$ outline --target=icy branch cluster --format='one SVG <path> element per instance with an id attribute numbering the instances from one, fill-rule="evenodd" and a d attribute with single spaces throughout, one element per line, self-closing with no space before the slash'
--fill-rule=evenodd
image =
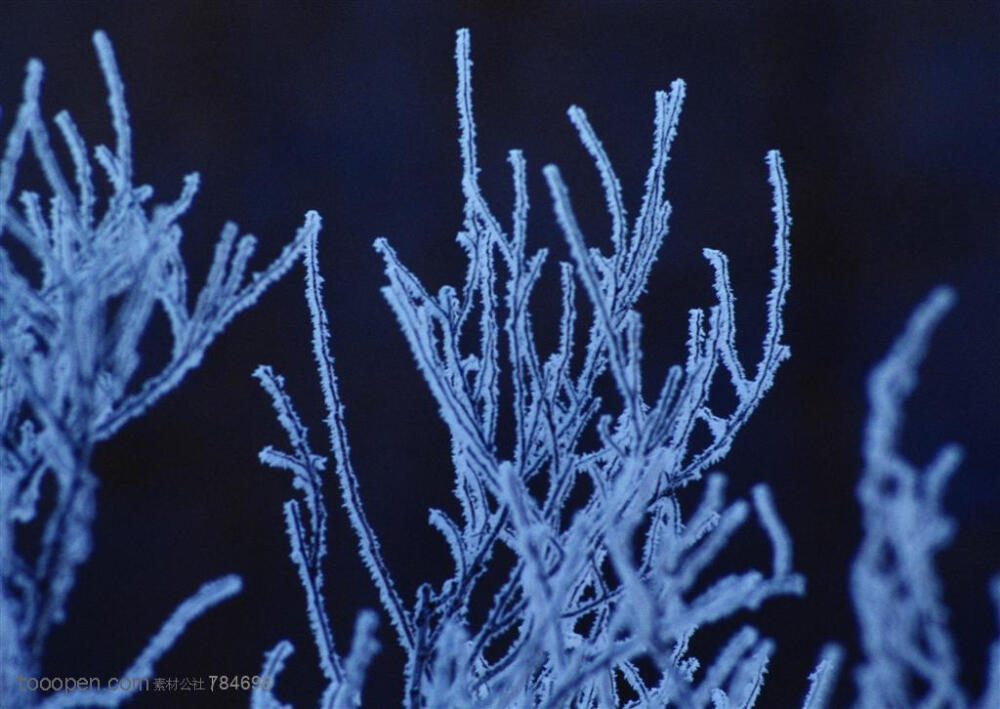
<path id="1" fill-rule="evenodd" d="M 366 517 L 350 455 L 322 303 L 315 239 L 306 248 L 307 296 L 337 480 L 365 562 L 406 657 L 404 705 L 416 707 L 496 706 L 746 706 L 760 691 L 773 644 L 748 626 L 737 631 L 714 658 L 703 663 L 688 653 L 689 642 L 698 629 L 779 594 L 802 594 L 805 582 L 792 569 L 791 543 L 765 486 L 754 487 L 751 503 L 725 501 L 723 476 L 710 475 L 698 509 L 684 515 L 674 492 L 700 478 L 728 452 L 735 436 L 762 398 L 789 349 L 782 343 L 782 311 L 789 282 L 789 205 L 780 156 L 772 151 L 765 159 L 774 196 L 776 263 L 767 304 L 767 329 L 759 362 L 749 374 L 736 351 L 734 301 L 725 254 L 706 248 L 718 305 L 689 313 L 686 364 L 667 368 L 652 398 L 640 377 L 640 317 L 635 308 L 665 235 L 670 207 L 664 196 L 664 172 L 685 92 L 682 80 L 656 95 L 652 156 L 638 218 L 629 220 L 616 174 L 583 109 L 573 106 L 568 115 L 599 172 L 612 224 L 610 255 L 586 244 L 557 167 L 543 169 L 573 262 L 559 264 L 562 300 L 558 348 L 546 356 L 537 349 L 529 303 L 547 257 L 545 250 L 528 253 L 526 163 L 520 150 L 508 154 L 516 199 L 508 228 L 503 227 L 479 189 L 467 30 L 457 40 L 458 102 L 465 219 L 457 240 L 468 258 L 464 282 L 430 293 L 383 238 L 376 241 L 390 283 L 383 289 L 450 432 L 459 519 L 433 508 L 428 517 L 449 548 L 455 569 L 443 583 L 423 583 L 410 604 L 403 599 L 379 550 L 377 535 Z M 303 500 L 287 502 L 285 513 L 293 560 L 298 567 L 323 672 L 330 682 L 322 705 L 335 707 L 348 691 L 356 698 L 358 687 L 346 667 L 363 666 L 372 643 L 363 618 L 347 661 L 338 657 L 321 601 L 324 513 L 319 478 L 325 460 L 312 453 L 279 378 L 264 366 L 257 372 L 288 435 L 292 452 L 262 451 L 263 462 L 290 471 Z M 705 571 L 753 511 L 774 549 L 770 569 L 732 573 L 706 583 Z M 471 601 L 490 566 L 504 576 L 483 621 L 472 622 Z M 738 401 L 732 411 L 717 411 L 709 404 L 709 392 L 727 377 Z M 578 354 L 577 281 L 589 301 L 591 316 L 584 349 Z M 510 415 L 515 434 L 511 451 L 498 441 L 498 418 Z M 278 669 L 291 647 L 284 641 L 266 655 L 266 666 Z M 619 399 L 605 402 L 594 393 L 603 377 L 613 382 Z M 511 411 L 502 413 L 501 377 L 510 379 Z M 278 706 L 278 700 L 259 691 L 255 706 Z M 698 424 L 710 434 L 702 445 L 691 444 Z M 596 447 L 582 443 L 588 428 L 596 431 Z M 496 551 L 502 546 L 515 561 L 505 564 Z"/>
<path id="2" fill-rule="evenodd" d="M 0 662 L 3 686 L 0 705 L 15 708 L 33 697 L 16 691 L 16 676 L 37 676 L 49 630 L 62 620 L 77 568 L 90 554 L 97 479 L 89 466 L 93 449 L 179 384 L 186 373 L 199 364 L 208 345 L 239 312 L 247 308 L 294 263 L 304 242 L 319 229 L 319 217 L 312 212 L 295 238 L 269 267 L 248 277 L 245 272 L 256 242 L 252 236 L 239 237 L 234 223 L 224 227 L 206 282 L 192 308 L 189 304 L 186 270 L 180 252 L 181 230 L 176 221 L 189 207 L 198 187 L 198 174 L 189 174 L 176 201 L 150 208 L 151 186 L 134 184 L 131 133 L 123 85 L 108 37 L 97 31 L 94 42 L 107 89 L 116 142 L 114 150 L 100 144 L 92 153 L 111 189 L 98 189 L 87 145 L 67 111 L 60 112 L 54 120 L 67 154 L 58 155 L 38 104 L 43 70 L 37 59 L 28 63 L 22 103 L 13 119 L 0 166 L 0 480 Z M 209 583 L 181 605 L 129 671 L 145 677 L 190 619 L 240 589 L 237 576 Z M 170 359 L 161 371 L 136 382 L 143 336 L 158 305 L 167 316 L 172 337 Z M 48 195 L 30 190 L 23 162 L 33 153 Z M 118 692 L 73 700 L 89 705 L 121 702 L 128 693 Z M 68 159 L 75 171 L 72 183 L 65 177 L 60 164 Z M 25 182 L 16 203 L 13 196 L 19 181 Z"/>
<path id="3" fill-rule="evenodd" d="M 804 579 L 792 569 L 792 544 L 765 485 L 752 487 L 749 500 L 726 501 L 724 476 L 712 471 L 770 387 L 789 350 L 783 342 L 783 309 L 789 284 L 789 207 L 781 157 L 772 150 L 765 159 L 773 195 L 775 261 L 760 359 L 749 371 L 736 348 L 736 317 L 727 257 L 713 248 L 702 251 L 714 277 L 715 306 L 689 313 L 686 362 L 665 368 L 652 389 L 643 379 L 639 301 L 668 230 L 664 174 L 684 97 L 682 80 L 656 95 L 652 155 L 636 217 L 630 219 L 612 163 L 582 108 L 570 107 L 568 116 L 597 169 L 610 217 L 609 254 L 587 243 L 562 176 L 554 165 L 542 169 L 571 260 L 558 265 L 561 305 L 555 351 L 540 352 L 530 304 L 549 253 L 528 250 L 527 162 L 519 150 L 508 153 L 515 198 L 509 219 L 500 220 L 479 189 L 468 31 L 461 30 L 456 51 L 464 223 L 456 239 L 468 260 L 461 284 L 430 291 L 383 238 L 375 241 L 389 281 L 383 290 L 450 434 L 456 513 L 430 509 L 428 519 L 451 553 L 451 573 L 420 585 L 411 601 L 398 589 L 365 511 L 360 478 L 353 467 L 323 301 L 318 249 L 319 217 L 311 211 L 292 242 L 262 272 L 245 275 L 255 240 L 225 225 L 204 285 L 190 306 L 177 220 L 192 203 L 199 177 L 190 174 L 175 202 L 150 208 L 151 187 L 133 184 L 131 135 L 122 82 L 109 41 L 100 31 L 93 37 L 107 89 L 117 145 L 92 151 L 111 188 L 100 196 L 86 143 L 66 111 L 54 118 L 66 153 L 56 152 L 40 110 L 41 63 L 29 62 L 22 104 L 12 120 L 0 172 L 0 706 L 117 706 L 130 692 L 93 690 L 39 697 L 18 691 L 16 678 L 39 675 L 49 630 L 63 619 L 77 569 L 90 554 L 97 478 L 91 468 L 93 449 L 179 384 L 226 325 L 303 256 L 308 310 L 332 456 L 315 454 L 281 376 L 265 365 L 255 370 L 287 437 L 287 447 L 261 450 L 261 462 L 289 473 L 297 496 L 284 504 L 286 530 L 326 688 L 320 706 L 341 709 L 361 705 L 366 672 L 379 647 L 375 612 L 360 612 L 350 646 L 338 649 L 324 596 L 327 520 L 324 473 L 331 467 L 361 554 L 406 659 L 403 704 L 410 707 L 752 707 L 759 697 L 775 644 L 750 626 L 739 627 L 711 656 L 695 657 L 690 647 L 703 629 L 779 595 L 804 593 Z M 864 468 L 858 490 L 865 536 L 851 570 L 850 589 L 858 617 L 863 659 L 856 672 L 858 709 L 1000 707 L 1000 638 L 991 648 L 985 688 L 977 703 L 964 691 L 933 558 L 953 536 L 955 526 L 942 510 L 942 494 L 962 455 L 950 445 L 922 468 L 897 452 L 904 399 L 911 393 L 931 333 L 955 296 L 939 287 L 916 309 L 900 339 L 869 377 L 870 412 L 863 445 Z M 175 610 L 122 675 L 146 679 L 192 620 L 241 589 L 238 576 L 207 582 Z M 752 515 L 771 544 L 769 568 L 732 571 L 720 556 Z M 821 650 L 803 705 L 808 709 L 831 706 L 845 652 L 832 643 Z M 146 331 L 159 307 L 173 338 L 169 360 L 161 370 L 137 382 Z M 254 709 L 284 708 L 271 686 L 294 650 L 284 639 L 265 654 L 261 675 L 270 681 L 249 695 Z M 682 510 L 678 490 L 701 481 L 701 503 Z M 34 191 L 25 155 L 34 155 L 46 196 Z M 712 392 L 731 387 L 733 405 L 723 411 Z M 1000 613 L 1000 576 L 991 589 Z"/>

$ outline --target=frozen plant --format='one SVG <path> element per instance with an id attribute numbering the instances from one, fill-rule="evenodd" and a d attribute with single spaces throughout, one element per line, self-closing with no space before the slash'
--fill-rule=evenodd
<path id="1" fill-rule="evenodd" d="M 855 672 L 857 709 L 964 709 L 971 706 L 986 709 L 1000 707 L 1000 637 L 991 645 L 985 689 L 978 703 L 970 703 L 958 679 L 960 664 L 947 623 L 948 610 L 941 598 L 941 585 L 934 568 L 934 555 L 949 542 L 955 531 L 953 522 L 941 511 L 942 492 L 963 458 L 960 448 L 954 444 L 943 446 L 923 470 L 901 456 L 897 449 L 903 421 L 903 403 L 918 383 L 917 370 L 935 327 L 955 300 L 954 291 L 944 286 L 934 289 L 916 309 L 886 357 L 874 367 L 868 378 L 869 411 L 862 448 L 864 467 L 857 491 L 865 534 L 851 569 L 850 588 L 860 631 L 864 660 Z M 803 709 L 822 709 L 829 707 L 844 654 L 842 647 L 833 644 L 823 647 Z M 1000 619 L 1000 575 L 990 585 Z"/>
<path id="2" fill-rule="evenodd" d="M 741 627 L 705 666 L 687 651 L 697 630 L 776 595 L 803 593 L 804 580 L 792 570 L 792 546 L 765 486 L 754 487 L 751 502 L 725 502 L 723 475 L 709 475 L 700 506 L 682 512 L 675 491 L 700 479 L 725 456 L 739 430 L 762 399 L 789 350 L 783 343 L 782 311 L 789 282 L 789 209 L 781 158 L 774 150 L 766 156 L 775 220 L 773 285 L 766 302 L 767 328 L 758 365 L 748 373 L 736 351 L 734 302 L 725 254 L 709 248 L 703 252 L 714 275 L 715 307 L 689 311 L 686 364 L 669 367 L 651 399 L 641 378 L 640 317 L 635 308 L 667 230 L 670 207 L 664 196 L 664 172 L 685 92 L 682 80 L 655 96 L 653 154 L 638 215 L 630 224 L 618 178 L 585 113 L 574 105 L 568 113 L 601 178 L 611 222 L 610 255 L 586 244 L 558 168 L 543 169 L 573 263 L 559 264 L 562 301 L 558 346 L 545 357 L 536 346 L 529 302 L 547 256 L 545 249 L 528 254 L 526 163 L 521 151 L 509 152 L 515 198 L 509 229 L 502 226 L 479 189 L 468 31 L 460 30 L 456 49 L 464 224 L 456 239 L 468 258 L 463 284 L 430 293 L 383 238 L 375 242 L 390 282 L 383 289 L 449 430 L 460 519 L 432 508 L 428 522 L 443 535 L 455 567 L 449 579 L 420 585 L 412 602 L 404 601 L 381 554 L 377 536 L 365 513 L 359 478 L 352 465 L 322 299 L 315 234 L 306 249 L 306 295 L 337 480 L 363 558 L 406 658 L 403 705 L 414 707 L 752 706 L 759 693 L 774 644 L 751 627 Z M 290 471 L 303 500 L 285 503 L 287 529 L 327 687 L 322 706 L 360 702 L 360 676 L 374 649 L 370 616 L 362 615 L 348 658 L 339 656 L 323 606 L 321 560 L 325 551 L 321 471 L 326 460 L 309 450 L 305 430 L 276 374 L 264 366 L 257 371 L 289 439 L 290 451 L 263 450 L 262 462 Z M 769 571 L 749 570 L 706 580 L 706 571 L 753 510 L 773 548 Z M 501 376 L 510 380 L 513 444 L 507 449 L 498 439 Z M 708 394 L 728 377 L 737 404 L 728 412 L 713 407 Z M 593 315 L 585 335 L 577 332 L 576 283 L 581 284 Z M 273 678 L 292 649 L 284 640 L 266 655 L 263 674 Z M 473 593 L 494 594 L 484 620 L 473 622 Z M 601 381 L 611 381 L 621 400 L 604 402 L 595 393 Z M 272 693 L 255 692 L 254 707 L 281 706 Z M 488 586 L 486 569 L 505 580 Z"/>
<path id="3" fill-rule="evenodd" d="M 933 557 L 954 535 L 954 524 L 940 509 L 945 486 L 961 461 L 961 450 L 955 445 L 945 445 L 923 469 L 900 456 L 897 447 L 903 420 L 902 404 L 917 384 L 917 369 L 935 326 L 951 306 L 955 294 L 947 287 L 937 288 L 920 304 L 886 358 L 873 369 L 868 382 L 870 409 L 862 449 L 865 465 L 858 489 L 865 535 L 851 570 L 850 588 L 861 632 L 864 663 L 856 670 L 859 709 L 922 707 L 964 708 L 971 705 L 958 681 L 959 662 L 947 624 L 948 610 L 941 598 L 941 586 L 933 565 Z M 1000 637 L 991 648 L 986 688 L 977 706 L 986 709 L 1000 707 Z M 1000 616 L 1000 576 L 992 582 L 992 593 Z"/>
<path id="4" fill-rule="evenodd" d="M 285 391 L 283 379 L 267 366 L 260 366 L 254 373 L 270 397 L 280 423 L 288 435 L 291 452 L 283 452 L 269 446 L 259 453 L 263 463 L 291 472 L 293 487 L 302 493 L 306 514 L 297 500 L 287 500 L 283 508 L 291 554 L 306 596 L 307 611 L 318 654 L 321 671 L 328 682 L 320 706 L 340 709 L 358 704 L 367 665 L 379 648 L 374 636 L 378 617 L 371 611 L 364 611 L 358 616 L 350 655 L 345 658 L 338 656 L 324 602 L 322 561 L 326 554 L 326 512 L 321 474 L 326 465 L 326 458 L 314 454 L 309 447 L 308 434 Z M 254 709 L 269 709 L 281 705 L 270 690 L 274 680 L 295 648 L 290 641 L 282 640 L 267 654 L 260 676 L 268 680 L 267 686 L 253 689 L 250 706 Z M 316 313 L 321 293 L 316 265 L 316 239 L 314 234 L 307 242 L 310 255 L 307 261 L 311 312 Z"/>
<path id="5" fill-rule="evenodd" d="M 32 705 L 39 697 L 18 690 L 17 678 L 38 676 L 51 626 L 64 620 L 66 599 L 74 584 L 76 568 L 89 557 L 97 478 L 89 466 L 94 447 L 144 412 L 199 364 L 207 347 L 238 313 L 250 305 L 295 262 L 303 243 L 319 230 L 319 216 L 309 212 L 302 229 L 271 265 L 247 278 L 246 267 L 256 245 L 253 236 L 239 236 L 235 224 L 225 225 L 204 287 L 190 309 L 178 218 L 187 210 L 199 186 L 196 172 L 185 177 L 180 196 L 173 203 L 147 208 L 153 188 L 133 183 L 131 131 L 122 82 L 108 37 L 97 31 L 94 42 L 106 86 L 116 141 L 115 150 L 99 145 L 92 154 L 111 184 L 103 216 L 94 209 L 104 198 L 96 187 L 85 141 L 67 112 L 59 112 L 54 121 L 75 171 L 74 186 L 65 178 L 38 103 L 43 70 L 37 59 L 28 63 L 22 103 L 12 122 L 0 169 L 0 451 L 0 706 Z M 230 576 L 206 584 L 178 608 L 128 671 L 131 677 L 150 677 L 156 660 L 171 646 L 186 624 L 212 605 L 239 591 L 240 579 Z M 173 343 L 168 364 L 144 381 L 135 381 L 143 335 L 158 305 L 167 314 Z M 12 201 L 22 160 L 29 151 L 33 153 L 50 194 L 42 196 L 23 184 L 18 206 Z M 120 691 L 84 697 L 80 694 L 54 696 L 49 704 L 115 705 L 129 695 Z"/>

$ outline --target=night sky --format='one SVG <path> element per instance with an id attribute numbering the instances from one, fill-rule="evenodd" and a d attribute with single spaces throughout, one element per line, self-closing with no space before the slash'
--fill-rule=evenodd
<path id="1" fill-rule="evenodd" d="M 794 224 L 785 340 L 793 349 L 772 390 L 719 468 L 730 475 L 733 497 L 766 480 L 795 543 L 795 566 L 809 579 L 806 598 L 782 598 L 745 617 L 778 643 L 759 707 L 797 706 L 821 643 L 831 639 L 847 646 L 849 668 L 859 657 L 846 574 L 861 535 L 855 499 L 868 370 L 887 350 L 915 304 L 937 283 L 954 285 L 959 301 L 935 335 L 917 393 L 908 404 L 903 447 L 910 460 L 925 462 L 943 442 L 959 442 L 967 454 L 944 499 L 959 531 L 937 562 L 968 689 L 979 696 L 989 641 L 998 634 L 986 582 L 1000 567 L 1000 285 L 1000 14 L 994 2 L 548 3 L 51 2 L 0 2 L 0 125 L 7 133 L 29 56 L 46 63 L 42 108 L 48 118 L 68 107 L 90 145 L 113 140 L 91 33 L 105 28 L 116 49 L 132 120 L 137 181 L 152 184 L 159 202 L 175 200 L 184 174 L 199 170 L 203 187 L 183 225 L 192 291 L 203 281 L 220 228 L 230 218 L 261 239 L 256 269 L 278 253 L 310 208 L 324 217 L 320 246 L 326 298 L 351 444 L 367 511 L 407 602 L 421 581 L 440 582 L 448 568 L 447 549 L 427 523 L 428 506 L 451 506 L 447 432 L 379 289 L 385 281 L 372 240 L 384 235 L 431 288 L 460 281 L 464 257 L 453 239 L 462 222 L 453 50 L 455 29 L 471 29 L 482 186 L 496 214 L 507 220 L 513 200 L 505 151 L 519 146 L 527 160 L 532 200 L 528 248 L 551 247 L 535 316 L 543 349 L 552 339 L 557 260 L 568 259 L 540 171 L 549 162 L 561 166 L 591 244 L 607 246 L 609 226 L 598 176 L 564 112 L 573 103 L 584 107 L 619 173 L 630 215 L 637 214 L 651 145 L 653 93 L 684 77 L 689 92 L 666 176 L 672 227 L 642 300 L 646 378 L 652 383 L 683 356 L 687 308 L 712 305 L 711 271 L 699 251 L 709 245 L 730 255 L 744 365 L 754 365 L 763 333 L 773 229 L 764 154 L 777 147 L 785 158 Z M 299 706 L 314 706 L 322 687 L 300 585 L 289 560 L 281 508 L 292 492 L 288 475 L 259 464 L 257 451 L 286 440 L 251 372 L 261 362 L 283 373 L 318 452 L 328 452 L 319 384 L 312 358 L 301 266 L 297 266 L 211 346 L 203 364 L 148 414 L 99 447 L 92 465 L 100 481 L 93 554 L 78 576 L 65 623 L 51 634 L 43 671 L 49 676 L 112 676 L 127 666 L 176 605 L 207 579 L 238 572 L 245 590 L 196 622 L 157 668 L 158 677 L 256 674 L 264 652 L 285 636 L 297 646 L 276 693 Z M 357 610 L 378 605 L 331 479 L 327 601 L 340 651 L 345 652 Z M 395 706 L 400 701 L 402 654 L 383 614 L 380 652 L 369 673 L 364 706 Z M 133 706 L 246 706 L 245 693 L 138 696 Z M 764 563 L 760 528 L 749 524 L 734 549 L 739 564 Z M 168 329 L 158 321 L 144 343 L 146 372 L 164 363 Z M 853 698 L 852 677 L 843 673 L 836 704 Z"/>

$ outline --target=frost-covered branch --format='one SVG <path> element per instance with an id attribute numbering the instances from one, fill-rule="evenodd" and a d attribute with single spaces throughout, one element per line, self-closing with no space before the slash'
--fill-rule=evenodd
<path id="1" fill-rule="evenodd" d="M 715 249 L 704 252 L 715 274 L 716 307 L 690 313 L 687 363 L 667 368 L 663 385 L 649 401 L 640 374 L 642 321 L 636 307 L 666 233 L 670 207 L 664 196 L 664 172 L 686 88 L 681 80 L 656 95 L 652 156 L 638 218 L 630 222 L 621 186 L 608 156 L 583 110 L 572 106 L 568 115 L 598 170 L 611 218 L 611 255 L 587 245 L 560 172 L 552 165 L 543 169 L 572 261 L 560 264 L 561 309 L 557 350 L 546 355 L 536 345 L 530 303 L 548 252 L 527 253 L 527 163 L 520 150 L 509 153 L 515 195 L 509 231 L 488 204 L 479 187 L 468 31 L 460 30 L 456 46 L 464 224 L 456 239 L 468 259 L 463 283 L 430 292 L 384 238 L 375 240 L 389 279 L 383 291 L 449 430 L 460 518 L 431 509 L 428 522 L 441 533 L 454 561 L 454 573 L 440 585 L 422 583 L 411 606 L 405 606 L 380 555 L 377 538 L 364 513 L 359 480 L 349 460 L 344 414 L 337 392 L 320 294 L 314 239 L 307 250 L 307 297 L 341 494 L 364 559 L 407 656 L 404 703 L 409 706 L 609 706 L 613 704 L 749 706 L 758 695 L 773 644 L 748 627 L 737 634 L 702 677 L 686 646 L 695 630 L 780 594 L 802 594 L 804 582 L 792 569 L 791 544 L 765 487 L 754 488 L 753 507 L 774 550 L 770 573 L 751 570 L 727 574 L 704 587 L 702 576 L 750 513 L 748 503 L 723 504 L 722 477 L 710 476 L 704 504 L 690 516 L 681 515 L 675 490 L 699 478 L 729 451 L 733 438 L 766 392 L 789 349 L 782 343 L 782 310 L 788 286 L 789 217 L 785 179 L 777 152 L 766 155 L 774 196 L 776 264 L 767 303 L 768 327 L 756 372 L 748 376 L 735 349 L 736 316 L 726 257 Z M 738 402 L 733 412 L 715 411 L 708 394 L 721 369 L 727 372 Z M 593 319 L 580 356 L 575 291 L 577 278 L 590 302 Z M 504 580 L 490 588 L 485 573 L 502 545 L 516 555 L 513 564 L 495 569 Z M 473 592 L 494 594 L 484 621 L 470 621 Z M 621 402 L 602 402 L 594 390 L 607 377 L 616 386 Z M 498 421 L 509 419 L 515 438 L 508 450 L 498 439 Z M 711 438 L 700 450 L 692 447 L 694 428 L 706 424 Z M 511 381 L 511 411 L 500 394 L 501 378 Z M 597 448 L 582 444 L 590 428 L 599 434 Z M 279 645 L 267 661 L 279 664 L 288 653 Z M 655 680 L 637 668 L 646 660 L 656 667 Z M 643 538 L 639 560 L 632 540 Z"/>
<path id="2" fill-rule="evenodd" d="M 948 611 L 941 597 L 941 585 L 934 568 L 934 557 L 954 535 L 954 524 L 941 509 L 943 490 L 962 459 L 961 449 L 954 445 L 944 446 L 926 466 L 920 467 L 903 458 L 898 449 L 905 400 L 917 386 L 917 371 L 934 329 L 956 298 L 951 288 L 936 288 L 913 312 L 905 329 L 884 360 L 873 369 L 868 384 L 870 407 L 863 448 L 864 468 L 858 489 L 865 535 L 851 571 L 851 592 L 860 628 L 865 661 L 855 674 L 858 687 L 857 706 L 863 709 L 887 707 L 964 707 L 970 704 L 959 682 L 959 661 L 947 623 Z M 1000 652 L 993 648 L 986 690 L 977 707 L 996 707 L 1000 696 Z M 1000 577 L 993 582 L 1000 622 Z"/>
<path id="3" fill-rule="evenodd" d="M 862 449 L 864 465 L 857 492 L 862 510 L 864 537 L 851 569 L 850 586 L 865 660 L 855 671 L 857 709 L 906 709 L 914 707 L 962 709 L 971 706 L 987 709 L 1000 705 L 1000 636 L 990 649 L 985 689 L 978 703 L 971 703 L 959 681 L 960 662 L 947 624 L 948 610 L 941 597 L 941 584 L 934 567 L 934 556 L 949 543 L 956 526 L 940 507 L 945 487 L 963 457 L 957 445 L 945 445 L 924 468 L 906 460 L 898 450 L 904 415 L 904 403 L 918 383 L 918 370 L 934 330 L 956 298 L 951 288 L 937 287 L 920 303 L 885 358 L 874 367 L 868 379 L 869 410 Z M 821 709 L 830 706 L 844 652 L 838 645 L 825 646 L 811 678 L 803 709 Z M 1000 575 L 990 585 L 1000 625 Z"/>
<path id="4" fill-rule="evenodd" d="M 50 627 L 64 619 L 65 605 L 77 568 L 90 555 L 90 529 L 95 513 L 96 478 L 89 467 L 94 446 L 143 413 L 199 364 L 208 346 L 238 313 L 248 307 L 294 263 L 304 242 L 319 229 L 319 216 L 310 211 L 297 235 L 267 268 L 247 276 L 247 266 L 256 245 L 253 236 L 239 237 L 235 224 L 224 226 L 205 285 L 190 308 L 187 273 L 180 253 L 181 230 L 176 220 L 188 210 L 198 188 L 198 173 L 187 175 L 176 201 L 150 207 L 152 187 L 133 184 L 132 141 L 124 87 L 109 39 L 100 31 L 93 39 L 108 92 L 108 100 L 116 141 L 114 149 L 101 145 L 92 152 L 109 185 L 104 214 L 95 210 L 101 196 L 85 141 L 67 111 L 59 112 L 54 121 L 74 171 L 72 182 L 66 178 L 39 104 L 43 67 L 36 59 L 28 63 L 22 101 L 10 127 L 0 167 L 0 515 L 0 625 L 0 663 L 4 676 L 1 704 L 13 706 L 28 700 L 8 693 L 10 674 L 37 675 Z M 161 371 L 140 382 L 135 376 L 142 358 L 143 337 L 158 306 L 166 316 L 173 337 L 170 359 Z M 34 190 L 21 167 L 33 155 L 48 195 Z M 41 529 L 37 554 L 18 540 Z"/>
<path id="5" fill-rule="evenodd" d="M 327 514 L 321 475 L 327 459 L 313 453 L 308 444 L 308 433 L 285 390 L 283 378 L 275 374 L 269 366 L 259 366 L 254 374 L 270 397 L 278 419 L 288 436 L 291 452 L 282 452 L 268 445 L 259 455 L 262 463 L 291 472 L 293 487 L 301 493 L 308 518 L 304 517 L 298 500 L 285 501 L 284 512 L 292 559 L 305 593 L 308 618 L 318 653 L 320 668 L 328 683 L 320 706 L 328 709 L 355 706 L 360 702 L 361 687 L 365 669 L 379 646 L 373 637 L 378 620 L 372 612 L 366 611 L 359 615 L 351 650 L 346 659 L 338 655 L 326 608 L 323 589 L 324 579 L 322 562 L 327 552 L 326 540 Z M 266 654 L 261 674 L 272 684 L 294 648 L 289 641 L 283 640 Z M 254 689 L 251 705 L 263 709 L 281 706 L 269 687 Z M 315 258 L 315 237 L 309 241 L 308 258 Z M 322 297 L 320 283 L 311 281 L 318 297 Z"/>
<path id="6" fill-rule="evenodd" d="M 71 707 L 117 707 L 127 700 L 144 686 L 143 681 L 152 678 L 155 665 L 165 653 L 171 649 L 188 625 L 212 607 L 238 593 L 243 585 L 238 576 L 228 576 L 203 584 L 197 592 L 183 602 L 171 615 L 137 658 L 120 676 L 130 680 L 131 688 L 88 689 L 54 695 L 41 704 L 42 709 L 67 709 Z"/>

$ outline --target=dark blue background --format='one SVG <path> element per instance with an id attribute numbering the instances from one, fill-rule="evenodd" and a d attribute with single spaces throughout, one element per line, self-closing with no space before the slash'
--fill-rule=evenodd
<path id="1" fill-rule="evenodd" d="M 796 565 L 808 578 L 808 597 L 773 602 L 750 619 L 778 643 L 760 706 L 796 706 L 821 642 L 836 639 L 858 656 L 845 576 L 861 534 L 854 499 L 867 370 L 882 356 L 917 301 L 936 283 L 954 284 L 960 300 L 936 336 L 907 419 L 904 450 L 921 462 L 946 440 L 964 444 L 968 457 L 945 496 L 960 532 L 938 562 L 968 685 L 978 694 L 995 623 L 985 584 L 1000 565 L 1000 494 L 998 218 L 1000 22 L 996 3 L 753 3 L 524 4 L 215 2 L 7 2 L 0 5 L 0 99 L 7 128 L 29 56 L 45 61 L 44 112 L 70 108 L 90 144 L 111 140 L 104 89 L 89 39 L 96 27 L 110 32 L 124 77 L 135 139 L 136 175 L 173 200 L 186 171 L 200 170 L 204 186 L 185 224 L 185 253 L 196 285 L 203 278 L 218 230 L 227 218 L 262 238 L 258 263 L 276 254 L 310 207 L 323 214 L 322 263 L 347 421 L 368 512 L 407 600 L 422 579 L 440 581 L 448 563 L 444 545 L 426 523 L 426 507 L 447 504 L 451 476 L 446 433 L 378 288 L 384 282 L 371 239 L 384 234 L 431 286 L 458 281 L 462 260 L 452 238 L 462 222 L 452 57 L 455 28 L 471 27 L 482 183 L 496 213 L 508 215 L 511 198 L 505 150 L 523 147 L 529 164 L 533 211 L 529 239 L 565 258 L 539 169 L 555 161 L 567 176 L 586 231 L 597 245 L 609 230 L 598 179 L 564 114 L 571 102 L 585 106 L 622 178 L 630 213 L 636 214 L 650 149 L 653 92 L 679 76 L 688 80 L 688 97 L 668 173 L 672 229 L 642 304 L 649 380 L 682 356 L 686 309 L 713 301 L 702 246 L 722 248 L 732 260 L 745 364 L 759 351 L 770 262 L 770 197 L 762 158 L 769 147 L 782 149 L 790 184 L 795 230 L 786 335 L 794 356 L 724 464 L 736 495 L 767 480 L 796 543 Z M 301 706 L 313 705 L 321 687 L 301 591 L 287 553 L 280 505 L 291 495 L 288 477 L 256 462 L 259 448 L 284 439 L 250 371 L 264 361 L 285 374 L 302 414 L 312 423 L 314 448 L 326 451 L 318 386 L 310 352 L 300 266 L 213 345 L 203 365 L 152 411 L 99 449 L 93 465 L 101 480 L 94 552 L 71 597 L 68 622 L 51 635 L 45 674 L 110 676 L 124 669 L 171 610 L 204 580 L 232 571 L 244 575 L 245 591 L 197 622 L 157 669 L 159 677 L 256 673 L 264 651 L 288 636 L 297 648 L 277 692 Z M 331 484 L 327 598 L 340 650 L 346 649 L 356 610 L 378 604 Z M 386 624 L 366 689 L 366 706 L 398 705 L 402 657 Z M 239 706 L 246 696 L 174 695 L 161 704 L 143 695 L 135 706 Z M 749 526 L 737 551 L 759 552 L 759 532 Z M 550 284 L 541 291 L 536 322 L 549 331 L 545 301 Z M 854 696 L 850 675 L 844 674 L 837 705 Z M 155 331 L 147 342 L 151 367 L 163 342 Z"/>

